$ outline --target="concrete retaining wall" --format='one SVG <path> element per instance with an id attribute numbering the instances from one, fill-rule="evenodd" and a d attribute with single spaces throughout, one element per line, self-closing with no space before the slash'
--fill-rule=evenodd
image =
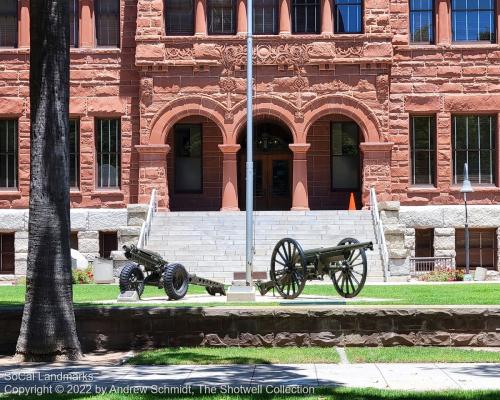
<path id="1" fill-rule="evenodd" d="M 84 351 L 145 349 L 169 346 L 389 346 L 403 345 L 466 346 L 500 346 L 500 308 L 448 308 L 348 309 L 325 310 L 319 309 L 233 309 L 173 308 L 131 308 L 94 307 L 75 309 L 79 335 Z M 21 321 L 22 308 L 5 308 L 0 311 L 0 324 L 2 331 L 0 338 L 0 354 L 10 354 L 14 352 Z"/>

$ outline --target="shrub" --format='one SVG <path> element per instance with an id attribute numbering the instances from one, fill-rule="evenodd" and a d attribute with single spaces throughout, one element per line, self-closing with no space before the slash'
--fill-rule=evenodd
<path id="1" fill-rule="evenodd" d="M 90 266 L 83 270 L 76 269 L 72 271 L 72 278 L 73 284 L 90 284 L 94 282 L 94 278 L 93 271 L 91 266 Z"/>
<path id="2" fill-rule="evenodd" d="M 426 274 L 419 276 L 419 280 L 431 282 L 444 282 L 459 281 L 463 281 L 464 271 L 460 269 L 446 268 L 438 268 L 433 271 Z"/>

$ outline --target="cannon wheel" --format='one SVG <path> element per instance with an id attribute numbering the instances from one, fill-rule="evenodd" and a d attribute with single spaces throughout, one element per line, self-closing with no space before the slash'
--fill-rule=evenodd
<path id="1" fill-rule="evenodd" d="M 340 268 L 333 269 L 331 276 L 335 289 L 342 297 L 351 298 L 357 296 L 362 289 L 365 283 L 367 275 L 367 263 L 366 254 L 364 249 L 358 249 L 351 251 L 346 251 L 344 254 L 345 259 L 341 263 Z M 338 246 L 359 243 L 358 239 L 349 238 L 345 238 L 338 243 Z"/>
<path id="2" fill-rule="evenodd" d="M 168 264 L 163 275 L 163 279 L 164 289 L 166 293 L 170 300 L 178 300 L 183 298 L 186 294 L 188 290 L 189 284 L 189 275 L 184 266 L 180 264 Z"/>
<path id="3" fill-rule="evenodd" d="M 136 291 L 140 299 L 144 290 L 144 275 L 142 271 L 138 265 L 134 263 L 126 263 L 122 269 L 119 279 L 119 284 L 120 292 L 124 293 L 127 291 Z"/>
<path id="4" fill-rule="evenodd" d="M 276 245 L 273 251 L 271 260 L 270 277 L 280 295 L 286 299 L 293 299 L 300 295 L 304 288 L 307 278 L 307 264 L 305 255 L 299 243 L 295 239 L 286 238 L 279 241 Z"/>

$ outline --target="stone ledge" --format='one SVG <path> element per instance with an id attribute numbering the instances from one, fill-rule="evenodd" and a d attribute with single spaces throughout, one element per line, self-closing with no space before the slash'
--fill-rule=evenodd
<path id="1" fill-rule="evenodd" d="M 440 307 L 426 308 L 406 307 L 377 309 L 373 308 L 339 308 L 335 309 L 315 308 L 270 308 L 238 309 L 193 307 L 187 308 L 90 307 L 75 309 L 77 327 L 84 351 L 109 350 L 148 349 L 164 346 L 312 346 L 393 346 L 397 345 L 470 346 L 500 346 L 500 307 Z M 5 328 L 0 339 L 0 354 L 13 354 L 21 321 L 22 307 L 0 309 L 0 324 Z"/>

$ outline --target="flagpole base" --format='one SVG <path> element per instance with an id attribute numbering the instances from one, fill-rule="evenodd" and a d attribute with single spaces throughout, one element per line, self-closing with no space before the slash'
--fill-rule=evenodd
<path id="1" fill-rule="evenodd" d="M 245 281 L 233 281 L 227 292 L 227 302 L 256 302 L 256 291 L 254 286 L 247 286 Z"/>

